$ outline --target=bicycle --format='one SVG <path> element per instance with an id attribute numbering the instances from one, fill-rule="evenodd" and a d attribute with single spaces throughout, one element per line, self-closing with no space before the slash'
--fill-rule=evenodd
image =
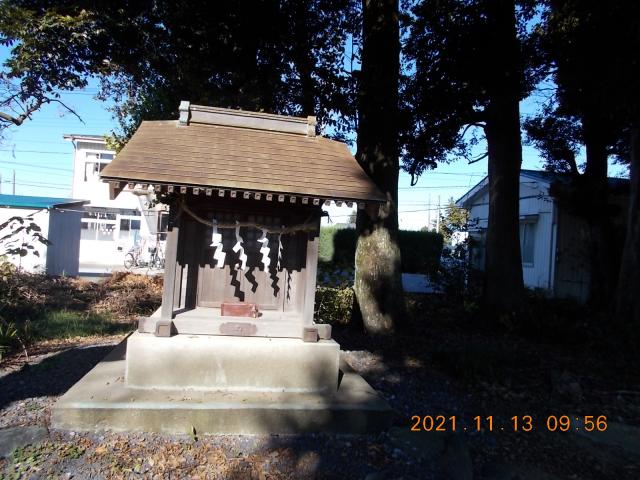
<path id="1" fill-rule="evenodd" d="M 124 265 L 127 270 L 129 270 L 134 267 L 145 267 L 159 269 L 163 269 L 165 264 L 164 256 L 162 250 L 159 245 L 155 247 L 149 247 L 149 260 L 142 259 L 142 247 L 138 245 L 139 246 L 134 246 L 125 254 L 124 261 Z"/>

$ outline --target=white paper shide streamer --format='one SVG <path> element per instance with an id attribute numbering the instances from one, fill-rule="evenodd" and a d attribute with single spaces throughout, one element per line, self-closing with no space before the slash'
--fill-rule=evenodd
<path id="1" fill-rule="evenodd" d="M 215 251 L 213 257 L 216 262 L 216 268 L 224 268 L 224 263 L 226 254 L 223 250 L 222 238 L 222 234 L 218 233 L 217 222 L 214 218 L 213 221 L 213 225 L 212 242 L 210 246 L 215 247 Z"/>
<path id="2" fill-rule="evenodd" d="M 279 233 L 278 238 L 278 249 L 277 266 L 277 270 L 280 271 L 281 270 L 282 256 L 283 249 L 282 242 L 282 233 Z M 283 228 L 284 230 L 284 225 Z"/>
<path id="3" fill-rule="evenodd" d="M 262 236 L 257 240 L 261 245 L 260 252 L 262 255 L 261 261 L 264 268 L 264 272 L 268 270 L 270 263 L 270 259 L 269 255 L 270 253 L 270 249 L 268 246 L 269 240 L 267 237 L 267 231 L 264 229 L 262 229 Z"/>
<path id="4" fill-rule="evenodd" d="M 247 262 L 247 256 L 244 251 L 244 248 L 242 244 L 244 241 L 240 234 L 240 227 L 238 224 L 235 229 L 235 234 L 237 242 L 232 249 L 234 252 L 239 253 L 239 261 L 241 270 L 246 270 Z M 236 222 L 237 224 L 240 222 Z"/>

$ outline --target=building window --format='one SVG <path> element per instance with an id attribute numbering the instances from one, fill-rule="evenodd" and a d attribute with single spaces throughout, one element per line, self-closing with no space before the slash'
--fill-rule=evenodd
<path id="1" fill-rule="evenodd" d="M 82 219 L 81 228 L 82 226 L 81 235 L 81 240 L 114 241 L 115 221 L 111 220 L 94 220 Z"/>
<path id="2" fill-rule="evenodd" d="M 127 240 L 131 239 L 135 241 L 139 235 L 141 221 L 138 219 L 120 218 L 119 240 Z"/>
<path id="3" fill-rule="evenodd" d="M 520 222 L 520 244 L 522 260 L 523 265 L 533 266 L 534 262 L 535 240 L 535 230 L 536 225 L 535 222 Z"/>
<path id="4" fill-rule="evenodd" d="M 99 179 L 99 173 L 114 159 L 114 155 L 110 153 L 105 153 L 87 152 L 86 155 L 84 178 L 85 182 Z"/>

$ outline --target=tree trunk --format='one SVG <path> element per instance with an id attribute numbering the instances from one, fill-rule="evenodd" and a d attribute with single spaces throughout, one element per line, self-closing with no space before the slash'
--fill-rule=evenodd
<path id="1" fill-rule="evenodd" d="M 600 133 L 605 125 L 591 125 L 592 122 L 585 120 L 584 132 L 586 153 L 586 165 L 584 179 L 581 186 L 584 190 L 579 197 L 585 203 L 584 210 L 589 231 L 589 304 L 593 307 L 599 309 L 606 308 L 610 304 L 618 272 L 618 264 L 613 257 L 609 238 L 611 230 L 609 219 L 609 202 L 607 172 L 608 162 L 607 145 Z"/>
<path id="2" fill-rule="evenodd" d="M 355 317 L 361 317 L 365 329 L 371 334 L 390 334 L 396 329 L 405 313 L 404 297 L 402 289 L 400 251 L 398 241 L 398 226 L 397 193 L 399 169 L 398 116 L 398 92 L 400 47 L 398 17 L 398 0 L 363 0 L 363 34 L 362 67 L 358 96 L 358 131 L 356 159 L 387 198 L 386 203 L 379 205 L 369 205 L 366 210 L 359 210 L 357 217 L 358 240 L 356 249 L 354 290 L 356 298 Z"/>
<path id="3" fill-rule="evenodd" d="M 636 126 L 632 129 L 631 140 L 631 151 L 630 180 L 631 186 L 627 230 L 622 259 L 617 291 L 617 319 L 624 330 L 632 334 L 637 338 L 640 325 L 640 200 L 640 126 Z"/>
<path id="4" fill-rule="evenodd" d="M 494 81 L 489 93 L 489 100 L 486 110 L 486 123 L 485 130 L 488 148 L 489 208 L 486 249 L 485 279 L 483 300 L 485 311 L 490 317 L 512 315 L 520 309 L 523 291 L 523 282 L 519 232 L 519 181 L 522 158 L 519 105 L 521 77 L 519 42 L 516 35 L 515 6 L 512 0 L 489 2 L 488 18 L 493 27 L 495 44 L 502 46 L 500 55 L 496 55 L 491 64 Z"/>

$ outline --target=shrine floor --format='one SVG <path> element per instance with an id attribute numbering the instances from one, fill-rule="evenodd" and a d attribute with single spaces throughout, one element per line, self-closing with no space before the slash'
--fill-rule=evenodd
<path id="1" fill-rule="evenodd" d="M 340 363 L 341 379 L 337 392 L 326 394 L 315 393 L 237 392 L 156 389 L 139 389 L 129 387 L 124 383 L 126 360 L 126 339 L 59 399 L 52 412 L 52 427 L 79 431 L 139 431 L 173 433 L 191 433 L 250 434 L 318 432 L 367 433 L 381 430 L 389 426 L 392 416 L 390 407 L 368 383 L 343 362 Z"/>

